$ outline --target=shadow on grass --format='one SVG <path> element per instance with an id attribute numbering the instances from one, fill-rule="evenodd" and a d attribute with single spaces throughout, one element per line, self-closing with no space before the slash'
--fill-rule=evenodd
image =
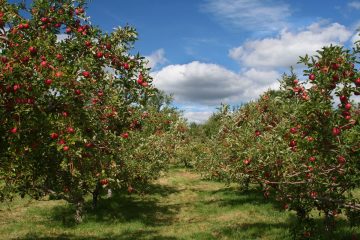
<path id="1" fill-rule="evenodd" d="M 74 235 L 68 234 L 62 234 L 55 236 L 50 236 L 42 237 L 41 234 L 28 234 L 23 238 L 17 238 L 20 240 L 136 240 L 140 239 L 159 240 L 175 240 L 178 238 L 173 237 L 156 236 L 157 231 L 133 231 L 131 232 L 126 232 L 122 234 L 118 235 L 111 235 L 109 234 L 102 237 L 79 237 Z M 153 237 L 149 238 L 149 236 L 150 235 Z"/>
<path id="2" fill-rule="evenodd" d="M 178 191 L 174 188 L 158 185 L 151 185 L 147 190 L 147 192 L 152 194 L 141 196 L 135 194 L 131 195 L 124 193 L 113 193 L 112 198 L 103 198 L 98 201 L 98 205 L 96 209 L 92 209 L 92 203 L 90 200 L 85 203 L 85 219 L 83 224 L 100 223 L 109 223 L 110 225 L 122 223 L 137 222 L 149 226 L 155 226 L 168 225 L 172 223 L 174 215 L 178 212 L 180 206 L 164 205 L 159 204 L 159 199 L 167 195 L 177 192 Z M 75 210 L 73 205 L 68 204 L 65 206 L 54 207 L 49 214 L 53 221 L 45 224 L 52 224 L 56 226 L 62 225 L 64 227 L 76 227 L 77 225 L 74 220 L 74 216 Z"/>
<path id="3" fill-rule="evenodd" d="M 229 239 L 283 239 L 294 239 L 291 230 L 296 226 L 297 218 L 294 216 L 288 216 L 287 222 L 279 223 L 271 223 L 261 222 L 238 224 L 216 229 L 213 233 L 214 239 L 218 239 L 222 238 Z M 323 219 L 316 218 L 318 219 L 314 219 L 312 236 L 314 237 L 310 239 L 325 240 L 345 240 L 360 239 L 360 227 L 355 227 L 351 228 L 346 220 L 340 219 L 336 221 L 336 227 L 333 232 L 329 232 L 325 230 Z M 302 231 L 301 229 L 299 234 L 302 236 Z"/>
<path id="4" fill-rule="evenodd" d="M 242 205 L 246 204 L 257 205 L 262 205 L 269 204 L 273 205 L 273 207 L 277 209 L 281 209 L 281 207 L 280 203 L 270 197 L 271 198 L 265 198 L 262 192 L 258 190 L 254 189 L 252 189 L 241 191 L 236 188 L 232 187 L 227 187 L 229 188 L 225 188 L 208 192 L 212 195 L 216 195 L 221 196 L 221 199 L 212 201 L 209 201 L 209 204 L 214 203 L 214 201 L 218 202 L 219 206 L 229 206 L 229 207 Z"/>
<path id="5" fill-rule="evenodd" d="M 294 239 L 291 231 L 297 218 L 293 217 L 290 217 L 289 220 L 284 223 L 269 223 L 261 222 L 240 224 L 236 224 L 232 226 L 216 229 L 213 233 L 214 239 L 261 239 Z M 316 219 L 313 226 L 315 226 L 312 239 L 323 240 L 344 240 L 359 239 L 360 233 L 360 229 L 350 228 L 344 220 L 339 220 L 337 223 L 337 227 L 335 231 L 331 233 L 325 231 L 323 223 L 320 219 Z"/>
<path id="6" fill-rule="evenodd" d="M 290 225 L 283 223 L 268 223 L 258 222 L 256 223 L 252 223 L 238 224 L 231 226 L 222 228 L 215 230 L 213 234 L 216 238 L 237 239 L 257 239 L 260 237 L 266 237 L 263 239 L 286 239 L 287 235 L 290 237 L 287 239 L 291 239 L 290 236 L 289 229 Z"/>

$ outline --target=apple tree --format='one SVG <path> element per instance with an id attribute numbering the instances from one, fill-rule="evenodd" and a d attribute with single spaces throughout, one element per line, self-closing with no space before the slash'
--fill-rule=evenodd
<path id="1" fill-rule="evenodd" d="M 129 26 L 119 27 L 111 33 L 106 33 L 90 23 L 85 13 L 86 1 L 61 0 L 34 0 L 30 7 L 23 4 L 11 4 L 4 0 L 0 0 L 0 139 L 0 200 L 12 199 L 14 194 L 29 195 L 37 199 L 49 193 L 55 194 L 77 206 L 76 221 L 81 221 L 85 195 L 91 192 L 96 200 L 100 189 L 112 184 L 121 187 L 130 186 L 137 181 L 143 183 L 159 174 L 161 163 L 151 163 L 157 155 L 153 152 L 162 148 L 161 141 L 152 141 L 153 135 L 144 141 L 145 136 L 137 137 L 141 124 L 138 116 L 146 102 L 156 93 L 145 60 L 140 54 L 130 54 L 137 37 L 135 29 Z M 130 163 L 132 157 L 138 159 Z M 149 162 L 149 167 L 142 171 Z M 141 145 L 142 140 L 147 144 Z"/>
<path id="2" fill-rule="evenodd" d="M 338 46 L 324 47 L 314 58 L 306 56 L 300 60 L 307 68 L 304 72 L 305 79 L 299 80 L 295 74 L 284 75 L 281 84 L 281 90 L 267 92 L 258 100 L 244 105 L 239 110 L 232 112 L 226 107 L 222 112 L 220 132 L 214 140 L 214 153 L 201 161 L 199 165 L 209 176 L 222 179 L 227 181 L 238 182 L 246 186 L 250 183 L 255 183 L 261 186 L 265 198 L 273 197 L 282 203 L 284 208 L 296 211 L 299 220 L 299 224 L 294 234 L 301 238 L 311 238 L 315 233 L 311 210 L 317 210 L 322 213 L 324 217 L 325 228 L 330 235 L 336 223 L 336 219 L 342 213 L 346 215 L 351 224 L 358 224 L 360 210 L 359 199 L 352 196 L 352 191 L 360 186 L 360 167 L 359 163 L 360 151 L 360 129 L 359 120 L 360 116 L 358 99 L 360 84 L 360 76 L 355 66 L 357 62 L 357 49 L 350 51 Z M 205 163 L 211 163 L 208 168 Z"/>

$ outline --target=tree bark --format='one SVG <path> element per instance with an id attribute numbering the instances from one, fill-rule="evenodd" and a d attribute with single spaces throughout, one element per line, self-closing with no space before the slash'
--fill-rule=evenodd
<path id="1" fill-rule="evenodd" d="M 76 210 L 74 218 L 75 218 L 75 222 L 77 223 L 81 223 L 83 221 L 84 207 L 84 199 L 81 195 L 81 197 L 78 197 L 76 203 L 75 202 L 76 206 Z"/>

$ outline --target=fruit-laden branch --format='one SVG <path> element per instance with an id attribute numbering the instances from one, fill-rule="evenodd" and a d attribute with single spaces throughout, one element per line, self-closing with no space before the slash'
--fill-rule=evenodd
<path id="1" fill-rule="evenodd" d="M 347 208 L 353 209 L 359 211 L 360 211 L 360 204 L 358 203 L 347 203 L 343 200 L 336 200 L 331 198 L 321 197 L 317 197 L 314 199 L 325 202 L 336 203 L 341 205 Z"/>
<path id="2" fill-rule="evenodd" d="M 265 179 L 254 177 L 252 178 L 256 180 L 256 181 L 265 183 L 267 185 L 275 185 L 286 184 L 293 185 L 306 184 L 309 182 L 305 181 L 294 181 L 296 182 L 283 181 L 279 182 L 271 181 Z"/>

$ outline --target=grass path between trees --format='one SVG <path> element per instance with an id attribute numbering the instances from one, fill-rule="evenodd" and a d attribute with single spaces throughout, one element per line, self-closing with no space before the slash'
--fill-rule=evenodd
<path id="1" fill-rule="evenodd" d="M 193 171 L 181 168 L 172 168 L 168 173 L 157 181 L 149 188 L 148 193 L 142 196 L 125 194 L 115 195 L 109 199 L 104 198 L 100 200 L 98 208 L 92 211 L 90 207 L 90 197 L 85 220 L 83 224 L 75 225 L 72 219 L 72 207 L 62 200 L 44 200 L 38 201 L 26 199 L 18 199 L 10 204 L 1 204 L 0 209 L 0 239 L 37 239 L 41 240 L 66 239 L 101 239 L 127 239 L 179 240 L 188 239 L 255 239 L 291 239 L 289 232 L 290 227 L 295 218 L 293 213 L 276 210 L 280 207 L 272 200 L 265 200 L 261 193 L 254 190 L 240 192 L 235 185 L 226 186 L 222 183 L 202 180 L 200 176 Z M 350 239 L 352 232 L 360 235 L 360 229 L 351 229 L 344 226 L 345 223 L 340 221 L 337 239 Z"/>

